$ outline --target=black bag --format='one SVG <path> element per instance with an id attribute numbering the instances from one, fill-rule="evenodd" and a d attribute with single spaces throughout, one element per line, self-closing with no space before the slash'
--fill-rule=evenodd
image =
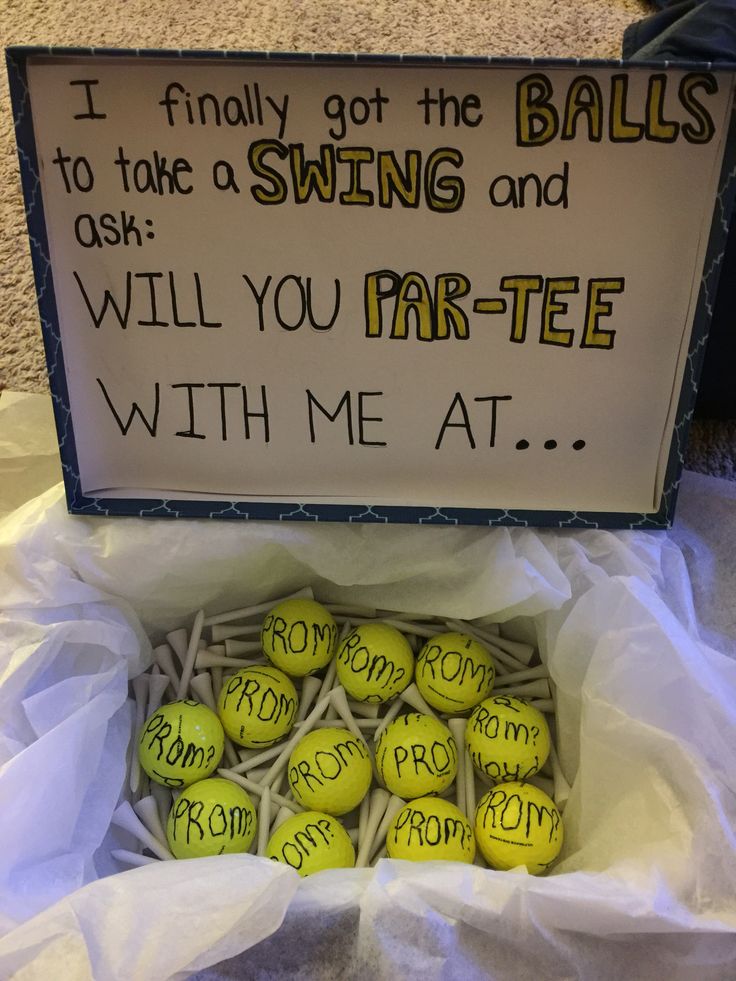
<path id="1" fill-rule="evenodd" d="M 736 63 L 736 0 L 655 0 L 654 5 L 661 9 L 655 14 L 630 26 L 624 33 L 622 51 L 624 58 L 633 61 L 703 61 L 717 63 Z M 701 377 L 695 416 L 725 419 L 736 418 L 736 232 L 732 217 Z"/>

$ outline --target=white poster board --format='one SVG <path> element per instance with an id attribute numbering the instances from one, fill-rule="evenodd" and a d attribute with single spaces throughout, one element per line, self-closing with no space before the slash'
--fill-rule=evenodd
<path id="1" fill-rule="evenodd" d="M 26 68 L 81 492 L 91 498 L 368 503 L 385 506 L 647 513 L 659 509 L 731 115 L 732 75 L 700 72 L 558 66 L 460 67 L 357 63 L 353 65 L 96 56 L 30 59 Z"/>

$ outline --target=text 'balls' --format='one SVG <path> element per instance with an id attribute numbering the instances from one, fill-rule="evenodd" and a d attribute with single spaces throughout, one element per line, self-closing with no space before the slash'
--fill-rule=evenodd
<path id="1" fill-rule="evenodd" d="M 408 713 L 389 724 L 381 735 L 376 747 L 376 767 L 380 780 L 390 792 L 404 799 L 409 799 L 440 793 L 450 786 L 457 774 L 457 748 L 454 737 L 448 727 L 432 716 L 418 713 Z"/>
<path id="2" fill-rule="evenodd" d="M 453 861 L 472 863 L 475 857 L 475 841 L 471 824 L 459 808 L 450 802 L 438 797 L 425 797 L 411 801 L 398 811 L 389 825 L 386 842 L 387 853 L 390 858 L 418 861 Z"/>
<path id="3" fill-rule="evenodd" d="M 417 658 L 415 677 L 417 687 L 428 704 L 439 711 L 450 713 L 459 713 L 470 709 L 489 695 L 495 679 L 495 670 L 491 654 L 483 645 L 469 636 L 459 633 L 444 633 L 430 639 L 422 648 Z"/>
<path id="4" fill-rule="evenodd" d="M 266 857 L 290 866 L 302 876 L 333 868 L 352 868 L 355 864 L 355 850 L 347 832 L 336 818 L 323 812 L 305 811 L 286 820 L 272 835 L 266 848 Z"/>
<path id="5" fill-rule="evenodd" d="M 386 701 L 403 691 L 411 683 L 414 665 L 414 655 L 406 638 L 394 627 L 382 623 L 358 625 L 345 639 L 337 652 L 337 673 L 338 681 L 351 697 L 359 701 L 381 703 Z"/>
<path id="6" fill-rule="evenodd" d="M 183 859 L 247 852 L 253 841 L 257 826 L 256 812 L 250 797 L 241 787 L 220 777 L 200 781 L 185 789 L 173 803 L 168 818 L 166 831 L 169 848 L 176 859 Z"/>
<path id="7" fill-rule="evenodd" d="M 261 644 L 265 655 L 272 664 L 293 677 L 303 677 L 321 669 L 331 660 L 335 653 L 338 633 L 336 623 L 327 609 L 318 602 L 308 599 L 289 599 L 276 606 L 265 616 L 261 631 Z"/>
<path id="8" fill-rule="evenodd" d="M 209 708 L 195 701 L 179 700 L 162 706 L 145 721 L 138 743 L 140 765 L 152 780 L 173 788 L 184 787 L 210 776 L 220 763 L 224 747 L 224 731 L 219 719 Z"/>
<path id="9" fill-rule="evenodd" d="M 288 780 L 296 801 L 306 808 L 338 816 L 346 814 L 358 805 L 368 793 L 372 779 L 372 769 L 370 753 L 365 743 L 343 728 L 325 728 L 312 731 L 297 743 L 289 758 L 288 771 Z"/>
<path id="10" fill-rule="evenodd" d="M 543 714 L 522 699 L 500 695 L 485 700 L 475 708 L 468 720 L 465 736 L 466 746 L 475 767 L 496 782 L 522 781 L 538 772 L 547 760 L 550 750 L 550 734 L 547 722 Z"/>
<path id="11" fill-rule="evenodd" d="M 502 871 L 525 865 L 530 875 L 544 872 L 558 856 L 563 844 L 563 824 L 559 811 L 550 797 L 531 783 L 511 782 L 498 785 L 487 792 L 478 802 L 475 815 L 475 835 L 478 847 L 487 863 L 493 868 Z"/>
<path id="12" fill-rule="evenodd" d="M 248 748 L 267 747 L 285 736 L 291 730 L 298 708 L 298 696 L 292 680 L 279 669 L 267 666 L 243 668 L 224 682 L 218 701 L 218 713 L 226 734 L 234 742 Z"/>

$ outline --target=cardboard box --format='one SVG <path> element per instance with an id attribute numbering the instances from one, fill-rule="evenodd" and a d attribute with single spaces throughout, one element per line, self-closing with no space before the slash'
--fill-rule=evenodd
<path id="1" fill-rule="evenodd" d="M 8 52 L 24 189 L 69 508 L 73 513 L 227 517 L 279 520 L 547 525 L 561 527 L 665 527 L 671 520 L 733 195 L 732 71 L 728 67 L 458 58 L 15 48 Z"/>

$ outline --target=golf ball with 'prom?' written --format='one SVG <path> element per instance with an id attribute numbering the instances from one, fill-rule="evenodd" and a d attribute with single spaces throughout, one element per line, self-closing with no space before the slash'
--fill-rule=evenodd
<path id="1" fill-rule="evenodd" d="M 384 786 L 392 793 L 404 799 L 409 799 L 442 793 L 456 778 L 458 758 L 455 740 L 449 728 L 432 716 L 418 713 L 408 713 L 389 724 L 380 737 L 375 750 L 377 773 Z"/>
<path id="2" fill-rule="evenodd" d="M 339 816 L 346 814 L 358 805 L 368 793 L 373 777 L 370 753 L 366 744 L 344 728 L 325 728 L 312 731 L 297 743 L 290 756 L 288 766 L 288 780 L 296 801 L 305 808 Z"/>
<path id="3" fill-rule="evenodd" d="M 414 666 L 414 655 L 406 638 L 394 627 L 379 622 L 374 624 L 363 624 L 355 628 L 344 640 L 337 653 L 337 677 L 340 684 L 351 697 L 359 701 L 383 703 L 403 691 L 411 683 Z"/>
<path id="4" fill-rule="evenodd" d="M 491 693 L 495 677 L 495 669 L 491 655 L 483 645 L 469 636 L 459 633 L 444 633 L 431 638 L 422 648 L 417 658 L 415 677 L 416 685 L 424 699 L 433 708 L 446 713 L 461 713 L 472 708 Z"/>
<path id="5" fill-rule="evenodd" d="M 298 696 L 292 680 L 279 669 L 268 666 L 245 667 L 224 682 L 218 701 L 218 713 L 225 731 L 230 739 L 243 747 L 251 748 L 268 747 L 290 733 L 298 708 Z"/>
<path id="6" fill-rule="evenodd" d="M 261 642 L 264 654 L 273 665 L 292 676 L 299 677 L 309 675 L 325 666 L 335 654 L 338 632 L 336 623 L 327 609 L 318 602 L 308 599 L 288 599 L 275 606 L 265 617 L 261 631 Z"/>
<path id="7" fill-rule="evenodd" d="M 175 858 L 181 859 L 247 852 L 253 841 L 257 826 L 256 811 L 251 799 L 245 790 L 228 780 L 219 777 L 199 781 L 184 790 L 173 803 L 168 817 L 166 833 L 170 849 Z"/>
<path id="8" fill-rule="evenodd" d="M 179 700 L 162 706 L 146 720 L 138 741 L 138 753 L 141 766 L 151 779 L 161 784 L 174 788 L 181 788 L 210 776 L 219 765 L 224 750 L 224 737 L 223 726 L 215 713 L 199 702 L 188 700 Z"/>
<path id="9" fill-rule="evenodd" d="M 465 740 L 468 751 L 475 767 L 497 782 L 522 781 L 537 773 L 547 760 L 550 750 L 550 734 L 547 722 L 543 714 L 520 698 L 499 695 L 482 701 L 471 713 L 465 730 Z"/>
<path id="10" fill-rule="evenodd" d="M 476 845 L 471 824 L 462 812 L 452 803 L 437 797 L 425 797 L 411 801 L 398 811 L 389 825 L 386 842 L 387 853 L 390 858 L 418 861 L 453 861 L 472 863 L 475 857 Z"/>
<path id="11" fill-rule="evenodd" d="M 355 864 L 355 851 L 350 837 L 336 817 L 316 811 L 305 811 L 286 820 L 272 835 L 266 848 L 266 857 L 290 866 L 302 876 L 333 868 L 352 868 Z"/>
<path id="12" fill-rule="evenodd" d="M 478 847 L 486 861 L 492 868 L 503 871 L 524 865 L 530 874 L 538 874 L 547 870 L 557 857 L 562 847 L 564 836 L 562 818 L 554 802 L 543 791 L 531 784 L 519 782 L 511 782 L 498 785 L 487 792 L 477 804 L 475 815 L 475 835 Z"/>

